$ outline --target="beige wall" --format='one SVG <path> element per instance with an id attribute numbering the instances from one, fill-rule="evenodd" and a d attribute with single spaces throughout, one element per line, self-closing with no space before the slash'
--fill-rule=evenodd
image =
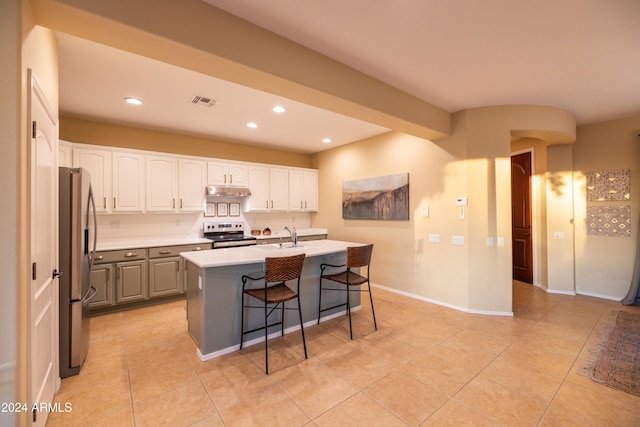
<path id="1" fill-rule="evenodd" d="M 4 277 L 0 286 L 0 307 L 3 343 L 0 353 L 0 365 L 3 371 L 1 376 L 0 395 L 2 401 L 27 402 L 27 336 L 28 314 L 27 291 L 31 283 L 30 279 L 29 188 L 29 171 L 28 98 L 30 87 L 27 70 L 31 68 L 52 107 L 57 112 L 58 97 L 57 74 L 57 45 L 52 32 L 36 25 L 29 6 L 26 0 L 7 0 L 2 2 L 0 10 L 0 53 L 2 58 L 0 87 L 2 95 L 0 120 L 3 155 L 0 159 L 0 185 L 4 200 L 1 210 L 0 232 L 3 236 L 0 261 Z M 0 424 L 16 425 L 26 425 L 27 414 L 17 414 L 15 420 L 0 418 Z"/>
<path id="2" fill-rule="evenodd" d="M 448 305 L 477 312 L 504 313 L 511 311 L 511 248 L 510 169 L 511 137 L 515 129 L 521 138 L 530 138 L 538 146 L 543 144 L 525 135 L 533 135 L 548 138 L 550 143 L 571 141 L 576 121 L 564 111 L 541 107 L 508 106 L 482 108 L 455 113 L 452 118 L 453 135 L 433 142 L 394 132 L 314 155 L 313 163 L 320 169 L 320 210 L 312 220 L 312 225 L 330 229 L 330 238 L 375 243 L 373 275 L 375 283 Z M 341 181 L 406 172 L 410 175 L 410 221 L 371 221 L 345 220 L 341 218 Z M 465 217 L 460 219 L 460 209 L 455 204 L 456 197 L 468 197 L 469 204 L 465 209 Z M 465 237 L 465 246 L 451 245 L 453 235 Z M 429 234 L 439 234 L 441 243 L 428 243 Z M 429 205 L 429 218 L 423 218 L 420 214 L 422 205 Z M 498 237 L 504 238 L 505 246 L 497 246 Z M 493 238 L 494 246 L 487 246 L 487 237 Z M 542 117 L 537 122 L 531 117 Z"/>
<path id="3" fill-rule="evenodd" d="M 575 214 L 575 230 L 576 286 L 577 292 L 593 295 L 618 298 L 624 297 L 629 289 L 632 273 L 638 233 L 640 210 L 640 135 L 640 115 L 632 117 L 579 127 L 577 134 L 577 141 L 573 148 L 573 170 L 576 177 L 576 186 L 574 206 Z M 589 171 L 608 170 L 629 168 L 631 180 L 631 196 L 629 201 L 621 202 L 586 202 L 584 173 Z M 601 206 L 622 204 L 631 206 L 631 237 L 609 237 L 586 235 L 586 205 Z"/>
<path id="4" fill-rule="evenodd" d="M 310 167 L 310 156 L 303 154 L 232 143 L 139 128 L 68 117 L 62 117 L 60 125 L 60 139 L 71 142 L 128 148 L 197 156 L 261 163 L 275 164 L 298 167 Z"/>

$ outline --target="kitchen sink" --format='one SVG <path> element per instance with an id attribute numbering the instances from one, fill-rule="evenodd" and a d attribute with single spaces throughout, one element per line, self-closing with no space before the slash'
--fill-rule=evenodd
<path id="1" fill-rule="evenodd" d="M 297 246 L 294 247 L 291 242 L 283 243 L 281 248 L 279 243 L 268 244 L 258 245 L 255 247 L 259 250 L 267 252 L 274 252 L 290 250 L 289 251 L 303 250 L 314 246 L 305 242 L 299 242 Z"/>

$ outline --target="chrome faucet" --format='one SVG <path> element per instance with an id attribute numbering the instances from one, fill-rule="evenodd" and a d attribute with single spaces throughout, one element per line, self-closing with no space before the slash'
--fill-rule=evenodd
<path id="1" fill-rule="evenodd" d="M 285 225 L 284 229 L 289 232 L 292 242 L 292 246 L 295 247 L 297 246 L 297 240 L 298 242 L 297 233 L 294 225 L 292 228 L 294 230 L 291 230 L 286 226 Z"/>

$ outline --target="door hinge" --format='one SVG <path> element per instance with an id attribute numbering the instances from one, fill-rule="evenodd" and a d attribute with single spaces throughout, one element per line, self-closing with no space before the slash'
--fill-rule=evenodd
<path id="1" fill-rule="evenodd" d="M 37 128 L 37 123 L 36 121 L 32 121 L 32 138 L 36 138 Z"/>
<path id="2" fill-rule="evenodd" d="M 37 268 L 36 266 L 36 262 L 33 262 L 32 265 L 32 280 L 36 280 L 37 275 L 36 272 Z"/>

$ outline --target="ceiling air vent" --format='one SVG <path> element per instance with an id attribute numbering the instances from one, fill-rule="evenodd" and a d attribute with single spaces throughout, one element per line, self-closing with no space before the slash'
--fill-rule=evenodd
<path id="1" fill-rule="evenodd" d="M 191 98 L 190 102 L 195 105 L 203 106 L 207 107 L 211 107 L 215 106 L 218 101 L 212 98 L 203 96 L 195 95 Z"/>

